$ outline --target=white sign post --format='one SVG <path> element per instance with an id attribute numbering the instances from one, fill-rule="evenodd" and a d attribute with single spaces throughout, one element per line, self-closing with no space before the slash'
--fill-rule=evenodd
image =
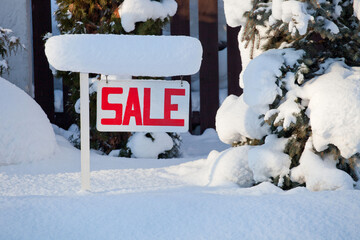
<path id="1" fill-rule="evenodd" d="M 87 73 L 80 73 L 80 130 L 81 130 L 80 134 L 81 140 L 81 189 L 86 191 L 90 191 L 90 145 L 89 128 L 90 130 L 89 123 L 90 122 L 89 115 L 89 81 Z"/>

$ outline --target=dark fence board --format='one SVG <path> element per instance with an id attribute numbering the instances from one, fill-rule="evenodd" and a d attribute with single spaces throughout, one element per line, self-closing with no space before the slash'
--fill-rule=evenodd
<path id="1" fill-rule="evenodd" d="M 203 58 L 202 65 L 200 69 L 200 112 L 201 132 L 208 128 L 215 128 L 215 118 L 217 110 L 219 106 L 219 80 L 218 57 L 218 11 L 217 0 L 199 0 L 199 38 L 203 46 Z"/>
<path id="2" fill-rule="evenodd" d="M 175 0 L 178 4 L 178 8 L 176 14 L 172 17 L 171 24 L 171 35 L 184 35 L 189 36 L 190 34 L 190 17 L 189 0 Z"/>
<path id="3" fill-rule="evenodd" d="M 227 51 L 228 73 L 228 95 L 233 94 L 239 96 L 241 95 L 243 91 L 242 90 L 239 85 L 239 75 L 242 70 L 241 60 L 240 53 L 238 46 L 238 34 L 240 30 L 240 27 L 234 28 L 227 26 Z"/>
<path id="4" fill-rule="evenodd" d="M 32 8 L 32 14 L 33 36 L 33 44 L 34 66 L 34 79 L 35 95 L 35 99 L 45 112 L 51 122 L 54 120 L 54 91 L 53 78 L 44 50 L 44 45 L 43 36 L 47 33 L 52 31 L 51 26 L 51 5 L 50 1 L 36 0 L 31 0 Z"/>
<path id="5" fill-rule="evenodd" d="M 172 16 L 170 28 L 171 26 L 171 35 L 182 35 L 189 36 L 190 34 L 190 17 L 189 0 L 176 0 L 178 4 L 178 7 L 177 12 L 173 17 Z M 192 122 L 193 117 L 192 114 L 191 95 L 190 97 L 190 101 L 189 122 L 189 130 L 191 133 L 193 129 Z M 185 76 L 176 76 L 171 79 L 173 79 L 177 80 L 182 79 L 186 81 L 191 85 L 191 77 L 192 76 L 189 75 Z"/>

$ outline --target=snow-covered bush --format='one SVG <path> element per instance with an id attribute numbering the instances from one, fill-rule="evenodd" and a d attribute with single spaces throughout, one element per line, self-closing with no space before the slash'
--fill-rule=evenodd
<path id="1" fill-rule="evenodd" d="M 8 71 L 9 67 L 7 62 L 5 58 L 19 47 L 21 46 L 21 47 L 25 48 L 24 46 L 20 44 L 20 42 L 19 38 L 13 35 L 12 34 L 12 30 L 3 28 L 0 25 L 0 75 L 1 77 L 4 72 L 4 71 Z"/>
<path id="2" fill-rule="evenodd" d="M 166 133 L 159 132 L 151 133 L 145 133 L 139 132 L 141 133 L 135 133 L 130 137 L 128 141 L 127 146 L 131 151 L 132 156 L 139 158 L 158 158 L 160 154 L 165 154 L 166 151 L 170 151 L 174 146 L 172 138 Z"/>
<path id="3" fill-rule="evenodd" d="M 255 1 L 246 1 L 242 4 L 232 0 L 224 0 L 226 17 L 230 26 L 243 26 L 239 36 L 239 44 L 243 60 L 243 72 L 240 78 L 240 85 L 245 89 L 242 97 L 229 96 L 219 110 L 216 118 L 216 126 L 220 137 L 224 142 L 239 145 L 249 144 L 254 145 L 248 154 L 249 167 L 253 172 L 255 182 L 271 181 L 284 188 L 290 188 L 302 184 L 313 190 L 351 188 L 353 184 L 351 177 L 356 180 L 360 177 L 358 169 L 360 158 L 360 70 L 360 54 L 359 21 L 354 14 L 352 2 L 348 0 L 333 1 L 289 1 L 275 0 L 271 2 L 263 0 Z"/>
<path id="4" fill-rule="evenodd" d="M 176 14 L 177 6 L 175 0 L 110 0 L 95 1 L 79 0 L 57 0 L 58 5 L 58 9 L 55 13 L 59 29 L 61 34 L 124 34 L 147 35 L 158 35 L 162 33 L 162 28 L 172 15 Z M 96 129 L 96 82 L 103 76 L 92 75 L 90 86 L 90 140 L 91 148 L 97 149 L 107 154 L 114 150 L 121 150 L 119 155 L 129 157 L 131 149 L 126 145 L 131 133 L 121 133 L 99 132 Z M 69 98 L 66 105 L 73 118 L 73 122 L 79 125 L 79 115 L 78 113 L 80 92 L 79 91 L 79 74 L 68 72 L 58 72 L 58 77 L 62 78 L 64 82 L 69 88 Z M 168 156 L 170 157 L 179 154 L 179 145 L 175 144 L 168 154 L 162 155 L 162 157 Z M 170 134 L 174 141 L 180 136 L 175 134 Z M 79 145 L 79 139 L 73 139 L 75 147 Z M 105 76 L 109 78 L 117 78 L 120 76 Z M 131 76 L 126 77 L 131 78 Z"/>
<path id="5" fill-rule="evenodd" d="M 22 90 L 6 80 L 0 77 L 0 147 L 0 165 L 12 164 L 42 160 L 51 157 L 54 153 L 57 147 L 54 131 L 47 117 L 39 105 L 28 95 Z"/>

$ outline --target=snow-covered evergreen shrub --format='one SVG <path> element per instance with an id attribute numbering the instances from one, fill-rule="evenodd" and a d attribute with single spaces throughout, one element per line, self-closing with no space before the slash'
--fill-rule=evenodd
<path id="1" fill-rule="evenodd" d="M 13 35 L 12 33 L 13 33 L 11 29 L 7 29 L 3 28 L 0 25 L 0 77 L 6 71 L 10 70 L 9 69 L 8 63 L 6 59 L 9 55 L 20 47 L 26 48 L 22 44 L 21 46 L 19 38 Z"/>
<path id="2" fill-rule="evenodd" d="M 284 188 L 290 188 L 302 184 L 313 190 L 352 188 L 353 180 L 359 179 L 358 170 L 360 158 L 360 75 L 360 56 L 359 19 L 355 16 L 352 1 L 347 0 L 331 1 L 309 1 L 255 0 L 240 4 L 233 0 L 224 0 L 228 24 L 234 27 L 241 25 L 242 29 L 239 35 L 239 44 L 243 60 L 243 72 L 240 79 L 240 84 L 244 89 L 244 94 L 239 98 L 231 96 L 232 101 L 225 101 L 219 110 L 217 116 L 217 128 L 222 141 L 236 145 L 242 145 L 252 143 L 259 144 L 249 151 L 249 165 L 253 172 L 255 182 L 271 181 Z M 229 126 L 224 119 L 233 114 L 238 121 Z M 257 113 L 259 121 L 253 117 L 253 113 Z"/>
<path id="3" fill-rule="evenodd" d="M 173 140 L 169 134 L 160 132 L 150 133 L 144 133 L 140 132 L 138 133 L 134 133 L 129 139 L 127 146 L 131 150 L 131 155 L 137 158 L 157 158 L 162 157 L 158 155 L 163 155 L 171 150 L 174 146 Z M 171 156 L 163 156 L 166 157 L 173 157 Z"/>
<path id="4" fill-rule="evenodd" d="M 172 15 L 176 14 L 177 5 L 174 0 L 155 1 L 149 0 L 138 0 L 134 1 L 124 0 L 79 0 L 57 0 L 58 5 L 58 9 L 55 14 L 61 34 L 126 34 L 149 35 L 157 35 L 162 34 L 162 28 Z M 132 151 L 127 146 L 127 142 L 132 133 L 112 133 L 98 132 L 96 129 L 96 91 L 94 88 L 90 96 L 90 140 L 91 148 L 98 149 L 107 154 L 116 149 L 120 149 L 120 156 L 130 157 Z M 58 72 L 58 76 L 63 78 L 64 82 L 70 89 L 69 100 L 66 104 L 73 117 L 73 121 L 79 125 L 79 112 L 76 112 L 77 104 L 80 96 L 79 87 L 79 74 L 68 72 Z M 179 152 L 179 145 L 175 145 L 169 151 L 163 152 L 163 156 L 177 156 Z M 96 86 L 95 82 L 102 77 L 93 75 L 90 85 Z M 169 134 L 175 140 L 179 137 L 177 134 Z M 75 146 L 79 145 L 79 139 L 73 139 Z"/>

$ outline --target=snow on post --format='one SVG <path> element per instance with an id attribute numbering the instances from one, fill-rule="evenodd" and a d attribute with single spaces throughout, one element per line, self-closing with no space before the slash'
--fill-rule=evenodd
<path id="1" fill-rule="evenodd" d="M 49 62 L 55 69 L 63 71 L 81 72 L 88 73 L 98 73 L 106 75 L 122 75 L 163 77 L 194 74 L 199 71 L 202 58 L 202 49 L 201 44 L 198 39 L 185 36 L 149 36 L 127 35 L 117 35 L 84 34 L 80 35 L 61 35 L 52 37 L 45 43 L 45 52 Z"/>
<path id="2" fill-rule="evenodd" d="M 81 186 L 82 190 L 90 190 L 90 135 L 89 131 L 90 127 L 90 119 L 89 100 L 88 73 L 80 73 L 80 105 L 82 106 L 80 110 L 81 112 L 80 116 L 81 132 L 81 171 Z"/>

